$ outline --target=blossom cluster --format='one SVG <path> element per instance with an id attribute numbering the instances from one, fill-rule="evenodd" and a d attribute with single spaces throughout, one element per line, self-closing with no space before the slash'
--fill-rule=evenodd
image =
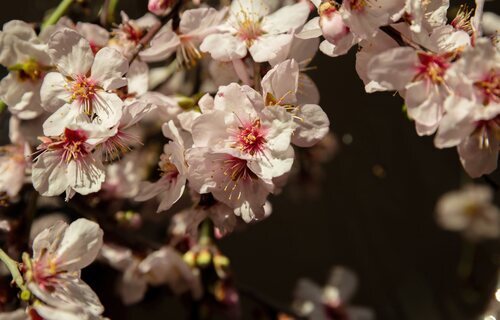
<path id="1" fill-rule="evenodd" d="M 270 196 L 281 192 L 294 172 L 304 151 L 319 149 L 303 167 L 313 167 L 332 150 L 329 118 L 321 106 L 318 89 L 306 71 L 318 50 L 332 57 L 348 53 L 352 46 L 358 45 L 356 69 L 368 92 L 396 91 L 405 99 L 405 108 L 419 135 L 435 135 L 434 144 L 439 148 L 457 147 L 463 166 L 472 178 L 491 173 L 497 166 L 500 126 L 500 63 L 499 42 L 482 21 L 482 2 L 478 0 L 474 15 L 465 7 L 448 23 L 448 1 L 393 0 L 295 1 L 238 0 L 207 4 L 192 0 L 149 0 L 149 13 L 134 20 L 122 11 L 120 22 L 110 23 L 110 7 L 103 6 L 100 25 L 63 17 L 67 0 L 40 25 L 14 20 L 5 23 L 0 34 L 0 62 L 9 72 L 0 82 L 0 100 L 9 116 L 9 144 L 0 148 L 0 202 L 1 206 L 34 199 L 25 210 L 37 210 L 37 201 L 53 204 L 67 216 L 81 216 L 71 224 L 53 221 L 32 239 L 32 254 L 24 253 L 20 263 L 10 260 L 0 248 L 0 258 L 7 266 L 20 293 L 23 308 L 10 316 L 18 319 L 103 319 L 104 308 L 95 293 L 80 277 L 80 271 L 96 259 L 123 273 L 117 287 L 125 305 L 141 301 L 149 286 L 167 285 L 174 294 L 187 294 L 196 301 L 209 294 L 235 317 L 238 299 L 229 268 L 229 260 L 218 249 L 213 240 L 268 216 L 271 212 Z M 322 291 L 309 281 L 298 283 L 296 310 L 303 316 L 322 319 L 338 313 L 343 317 L 371 319 L 374 315 L 367 309 L 345 306 L 356 288 L 356 278 L 349 270 L 335 269 L 327 287 Z M 484 221 L 470 226 L 470 218 L 448 219 L 458 212 L 480 212 L 476 216 L 498 216 L 497 209 L 488 204 L 492 196 L 486 190 L 470 190 L 456 202 L 445 200 L 438 206 L 442 223 L 474 237 L 478 228 L 487 228 L 493 238 L 498 235 L 498 228 L 488 228 Z M 149 211 L 163 212 L 183 204 L 182 197 L 194 205 L 173 215 L 167 234 L 169 240 L 140 251 L 116 240 L 115 228 L 139 230 Z M 9 219 L 0 221 L 0 231 L 15 229 Z M 463 200 L 478 199 L 474 208 L 463 209 Z M 90 210 L 102 211 L 102 215 L 90 214 Z"/>
<path id="2" fill-rule="evenodd" d="M 359 47 L 356 57 L 356 70 L 368 93 L 379 91 L 396 91 L 404 100 L 404 107 L 409 118 L 414 121 L 417 133 L 422 136 L 435 134 L 434 143 L 437 148 L 457 147 L 462 165 L 472 178 L 493 172 L 497 166 L 499 142 L 500 70 L 500 56 L 498 44 L 498 19 L 482 19 L 484 1 L 476 1 L 476 8 L 472 10 L 463 5 L 449 22 L 447 15 L 449 1 L 429 1 L 409 0 L 393 1 L 347 0 L 340 5 L 333 1 L 313 1 L 317 8 L 319 15 L 308 22 L 297 36 L 306 39 L 321 36 L 325 39 L 320 46 L 321 52 L 334 57 L 347 53 L 355 44 Z M 491 34 L 483 34 L 483 29 Z"/>

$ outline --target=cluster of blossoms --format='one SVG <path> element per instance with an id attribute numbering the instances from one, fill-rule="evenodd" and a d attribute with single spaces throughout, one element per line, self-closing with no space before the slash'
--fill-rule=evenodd
<path id="1" fill-rule="evenodd" d="M 356 43 L 359 49 L 356 55 L 356 70 L 368 93 L 379 91 L 397 91 L 404 99 L 407 116 L 415 122 L 417 133 L 422 136 L 436 133 L 434 141 L 436 147 L 441 148 L 457 147 L 463 167 L 472 178 L 493 172 L 497 168 L 500 103 L 500 54 L 498 48 L 498 20 L 488 15 L 482 24 L 483 0 L 476 1 L 475 11 L 463 6 L 449 23 L 447 17 L 449 1 L 425 1 L 413 0 L 389 1 L 353 0 L 343 1 L 341 5 L 333 1 L 318 1 L 313 1 L 318 9 L 319 16 L 309 21 L 296 36 L 305 39 L 321 36 L 325 39 L 320 46 L 321 51 L 331 57 L 346 54 Z M 483 35 L 483 25 L 485 30 L 490 35 Z"/>
<path id="2" fill-rule="evenodd" d="M 478 3 L 474 16 L 464 8 L 447 24 L 448 1 L 392 0 L 298 1 L 236 0 L 210 7 L 197 1 L 150 0 L 147 14 L 135 20 L 122 13 L 121 22 L 110 29 L 106 23 L 109 7 L 103 8 L 104 22 L 100 25 L 62 18 L 67 1 L 40 27 L 18 20 L 7 22 L 0 33 L 0 62 L 10 73 L 0 81 L 0 100 L 8 107 L 10 144 L 0 148 L 0 189 L 2 205 L 23 202 L 23 189 L 68 210 L 67 214 L 89 217 L 88 211 L 106 211 L 112 215 L 90 216 L 99 223 L 80 218 L 69 225 L 59 221 L 33 238 L 32 255 L 24 254 L 20 264 L 3 256 L 21 293 L 26 308 L 16 313 L 20 319 L 101 319 L 104 310 L 95 293 L 80 279 L 80 270 L 96 259 L 123 273 L 117 287 L 125 304 L 140 302 L 149 286 L 167 285 L 175 294 L 187 293 L 197 301 L 209 295 L 235 316 L 238 299 L 228 267 L 229 262 L 212 241 L 246 224 L 264 219 L 272 212 L 268 197 L 281 192 L 305 148 L 328 148 L 330 120 L 319 104 L 318 88 L 305 72 L 318 49 L 330 56 L 346 54 L 353 45 L 358 45 L 356 69 L 368 92 L 394 90 L 400 93 L 420 135 L 436 134 L 435 143 L 438 148 L 457 146 L 465 170 L 474 178 L 492 172 L 497 166 L 500 117 L 500 55 L 495 38 L 481 36 L 482 3 Z M 371 311 L 345 306 L 357 282 L 351 272 L 339 269 L 333 272 L 331 284 L 323 291 L 308 282 L 300 283 L 298 313 L 311 318 L 372 318 Z M 149 210 L 161 212 L 171 209 L 184 195 L 195 205 L 174 215 L 168 233 L 169 240 L 144 252 L 122 245 L 112 236 L 103 240 L 113 228 L 139 229 Z M 445 203 L 439 207 L 444 217 L 455 208 Z M 5 218 L 0 229 L 9 230 L 16 226 Z M 450 222 L 456 229 L 468 229 L 467 222 Z M 470 210 L 492 213 L 479 204 Z M 308 21 L 316 6 L 319 15 Z M 162 139 L 163 149 L 155 143 Z"/>

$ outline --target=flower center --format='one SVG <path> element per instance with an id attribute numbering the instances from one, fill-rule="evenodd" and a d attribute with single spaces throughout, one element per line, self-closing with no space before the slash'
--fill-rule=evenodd
<path id="1" fill-rule="evenodd" d="M 351 10 L 353 11 L 357 11 L 359 12 L 364 10 L 368 5 L 368 1 L 366 0 L 350 0 L 349 2 Z"/>
<path id="2" fill-rule="evenodd" d="M 461 30 L 467 32 L 468 34 L 472 34 L 473 30 L 471 23 L 472 10 L 471 10 L 465 5 L 461 5 L 455 17 L 451 22 L 450 24 L 457 30 Z"/>
<path id="3" fill-rule="evenodd" d="M 97 85 L 95 81 L 83 75 L 78 75 L 75 80 L 71 84 L 69 90 L 71 94 L 71 101 L 76 100 L 85 106 L 84 112 L 89 115 L 93 114 L 92 113 L 92 101 L 94 100 L 97 89 Z"/>
<path id="4" fill-rule="evenodd" d="M 34 59 L 31 58 L 24 62 L 25 63 L 20 63 L 7 68 L 11 71 L 18 71 L 18 77 L 20 81 L 27 81 L 25 80 L 35 81 L 40 80 L 43 76 L 43 72 L 45 68 Z"/>
<path id="5" fill-rule="evenodd" d="M 202 55 L 195 45 L 194 45 L 190 36 L 184 35 L 179 35 L 180 41 L 181 39 L 181 44 L 178 49 L 176 56 L 179 66 L 184 67 L 188 69 L 196 66 L 198 60 L 202 59 Z"/>
<path id="6" fill-rule="evenodd" d="M 252 123 L 242 127 L 239 127 L 239 131 L 236 138 L 236 146 L 242 151 L 251 155 L 255 155 L 256 153 L 260 153 L 264 150 L 264 145 L 266 142 L 264 130 L 261 127 L 261 123 L 259 118 Z"/>
<path id="7" fill-rule="evenodd" d="M 176 178 L 178 176 L 179 172 L 176 166 L 171 162 L 170 157 L 169 155 L 163 154 L 160 157 L 159 168 L 161 172 L 161 176 L 163 177 L 164 176 L 171 180 Z"/>
<path id="8" fill-rule="evenodd" d="M 129 22 L 122 24 L 122 30 L 124 33 L 127 39 L 137 44 L 141 41 L 143 34 L 143 30 L 134 26 Z"/>
<path id="9" fill-rule="evenodd" d="M 500 74 L 492 69 L 485 78 L 481 81 L 474 83 L 475 88 L 479 90 L 483 97 L 483 105 L 487 105 L 491 102 L 498 103 L 500 100 Z"/>
<path id="10" fill-rule="evenodd" d="M 420 80 L 425 79 L 431 82 L 436 85 L 444 83 L 444 76 L 445 72 L 449 65 L 448 61 L 443 56 L 435 55 L 424 53 L 418 53 L 418 56 L 420 64 L 417 67 L 417 74 L 414 80 Z"/>
<path id="11" fill-rule="evenodd" d="M 73 160 L 77 160 L 81 157 L 86 155 L 88 153 L 87 148 L 86 139 L 87 141 L 87 134 L 82 130 L 73 130 L 66 128 L 65 131 L 64 136 L 60 144 L 62 146 L 63 154 L 63 159 L 68 163 Z"/>
<path id="12" fill-rule="evenodd" d="M 243 13 L 243 19 L 238 21 L 237 31 L 238 29 L 237 35 L 239 38 L 246 42 L 247 47 L 252 46 L 253 42 L 265 33 L 262 29 L 260 20 L 256 19 L 252 19 L 247 13 Z"/>

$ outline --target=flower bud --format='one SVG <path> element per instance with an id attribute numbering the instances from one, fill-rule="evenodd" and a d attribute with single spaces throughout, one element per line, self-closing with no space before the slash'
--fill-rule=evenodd
<path id="1" fill-rule="evenodd" d="M 328 2 L 324 2 L 319 6 L 320 22 L 320 26 L 324 37 L 328 42 L 332 43 L 336 43 L 349 33 L 349 29 L 345 23 L 335 4 Z"/>
<path id="2" fill-rule="evenodd" d="M 169 0 L 149 0 L 148 6 L 148 10 L 157 15 L 160 16 L 166 15 L 170 10 L 170 9 L 172 2 Z"/>

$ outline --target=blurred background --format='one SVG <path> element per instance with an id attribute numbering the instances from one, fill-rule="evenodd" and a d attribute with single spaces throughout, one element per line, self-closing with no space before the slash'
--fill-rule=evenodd
<path id="1" fill-rule="evenodd" d="M 440 229 L 436 224 L 434 208 L 439 196 L 470 181 L 462 169 L 455 149 L 439 150 L 433 146 L 432 137 L 418 137 L 412 124 L 402 111 L 402 99 L 389 93 L 367 95 L 355 71 L 355 49 L 347 55 L 336 59 L 319 54 L 310 65 L 317 67 L 309 73 L 319 87 L 322 107 L 328 113 L 337 142 L 335 157 L 323 166 L 315 185 L 299 179 L 288 185 L 284 192 L 272 199 L 273 213 L 269 219 L 222 239 L 219 243 L 221 251 L 230 258 L 236 282 L 273 304 L 286 306 L 291 303 L 294 286 L 299 278 L 306 277 L 323 285 L 331 268 L 338 265 L 349 267 L 357 273 L 360 281 L 353 303 L 373 308 L 379 320 L 413 320 L 476 319 L 486 306 L 495 287 L 499 252 L 497 242 L 483 242 L 476 247 L 471 273 L 466 277 L 460 277 L 457 271 L 464 254 L 464 242 L 460 235 Z M 189 315 L 189 308 L 173 298 L 152 290 L 141 304 L 124 307 L 119 300 L 106 294 L 112 286 L 114 272 L 98 265 L 84 270 L 83 276 L 96 290 L 107 309 L 106 315 L 114 319 L 141 319 L 147 316 L 153 319 L 183 319 Z M 1 3 L 0 24 L 13 19 L 40 21 L 45 11 L 57 4 L 57 0 L 17 0 Z M 140 17 L 145 11 L 147 0 L 120 0 L 120 7 L 132 18 Z M 244 318 L 252 318 L 252 299 L 243 297 Z M 486 10 L 498 13 L 500 8 L 498 1 L 486 2 Z M 500 174 L 493 174 L 490 178 L 500 184 Z M 486 183 L 482 178 L 476 183 Z M 452 7 L 461 4 L 452 2 Z"/>

